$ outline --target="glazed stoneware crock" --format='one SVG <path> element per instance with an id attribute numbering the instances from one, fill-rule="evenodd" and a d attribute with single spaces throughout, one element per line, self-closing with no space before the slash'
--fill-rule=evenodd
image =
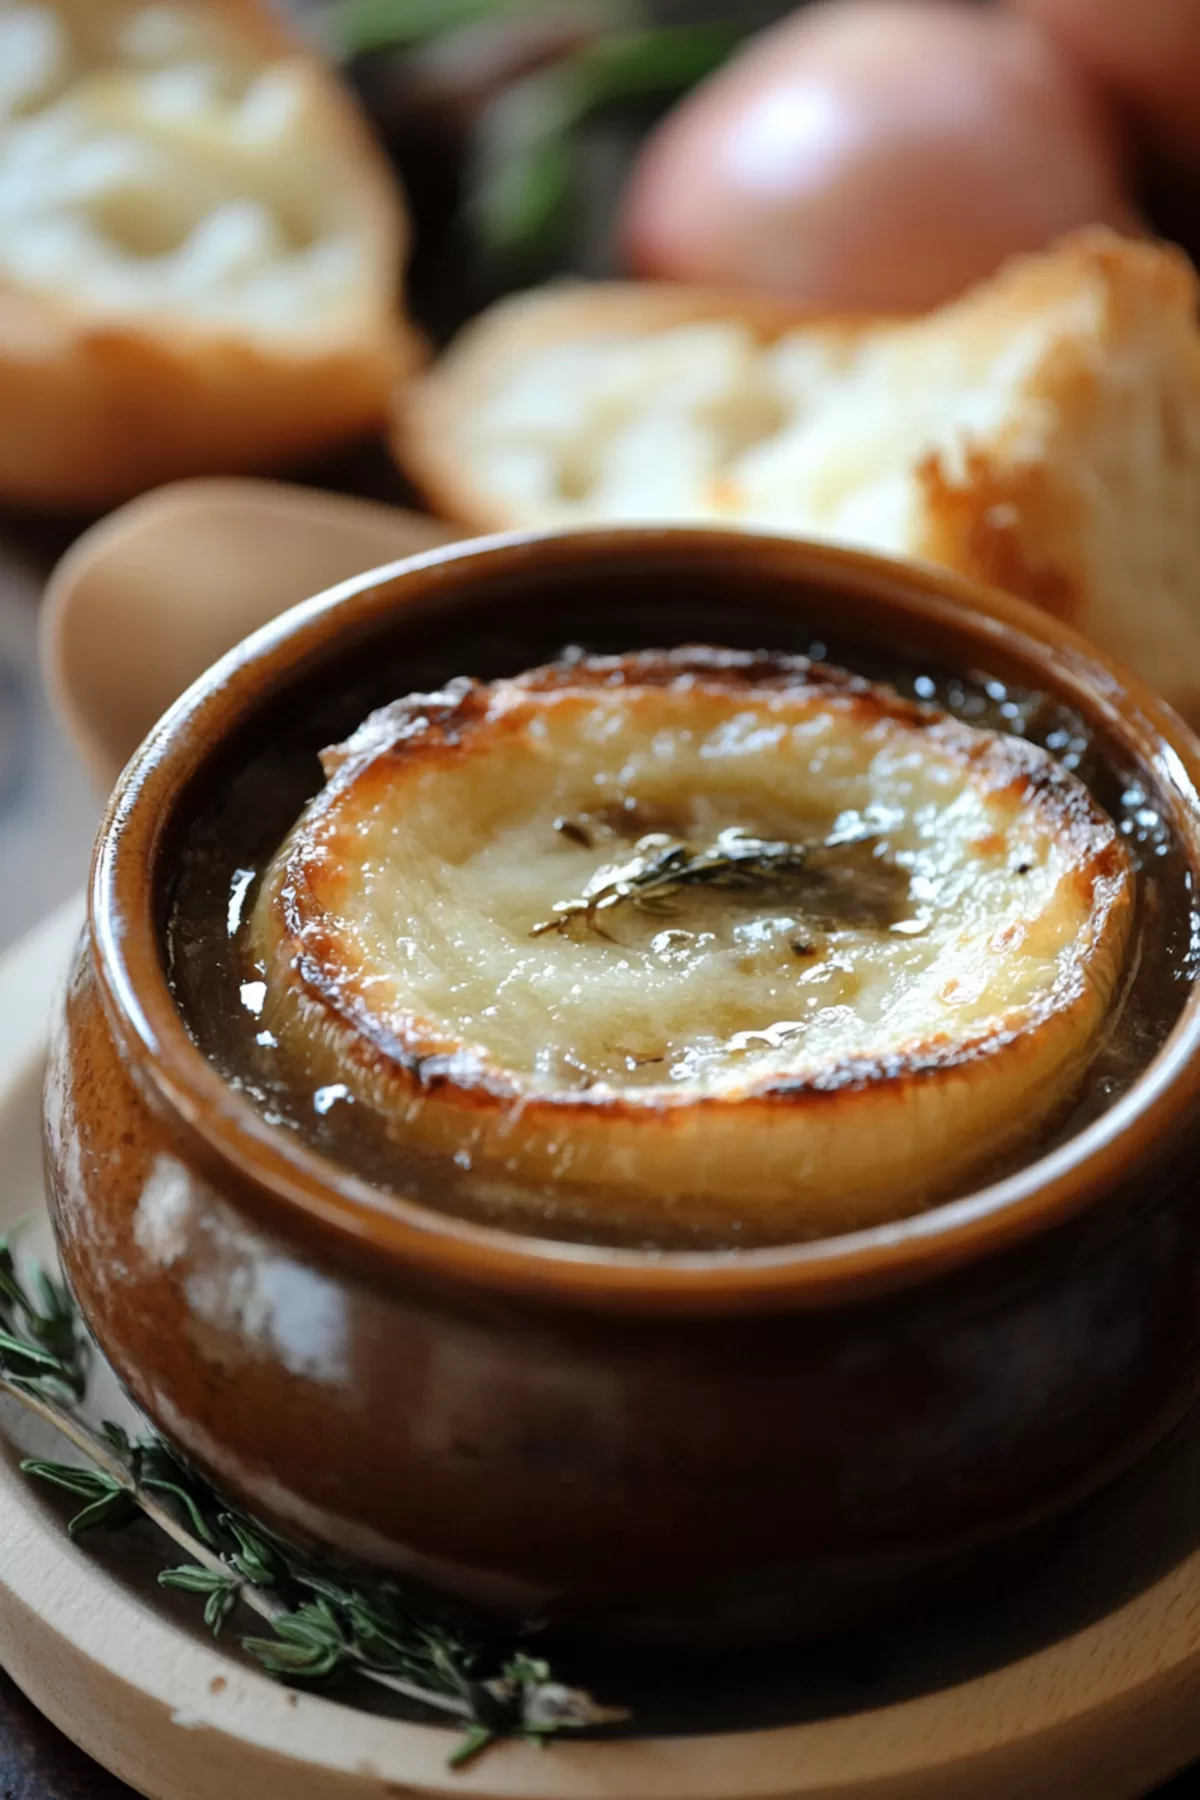
<path id="1" fill-rule="evenodd" d="M 454 675 L 511 673 L 578 641 L 603 650 L 699 640 L 802 650 L 816 638 L 885 659 L 896 653 L 1049 691 L 1084 715 L 1097 739 L 1170 820 L 1191 869 L 1200 870 L 1197 746 L 1176 718 L 1057 620 L 939 573 L 800 542 L 704 530 L 635 529 L 487 539 L 366 575 L 279 618 L 218 664 L 163 719 L 123 774 L 98 837 L 87 927 L 54 1037 L 47 1087 L 46 1141 L 53 1214 L 67 1276 L 104 1352 L 139 1405 L 198 1468 L 265 1520 L 504 1609 L 618 1629 L 740 1639 L 847 1618 L 885 1593 L 1013 1541 L 1127 1467 L 1189 1404 L 1198 1360 L 1200 1239 L 1196 1189 L 1200 1004 L 1191 992 L 1167 1046 L 1124 1098 L 1065 1146 L 987 1189 L 901 1223 L 819 1243 L 730 1254 L 656 1254 L 565 1245 L 464 1222 L 374 1190 L 265 1119 L 196 1049 L 175 1006 L 164 961 L 164 923 L 186 822 L 258 747 L 311 712 L 348 730 L 336 707 L 370 673 L 382 700 Z"/>

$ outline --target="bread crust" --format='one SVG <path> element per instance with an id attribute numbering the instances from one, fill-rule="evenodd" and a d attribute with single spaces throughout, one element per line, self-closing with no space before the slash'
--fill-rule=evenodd
<path id="1" fill-rule="evenodd" d="M 492 491 L 461 445 L 464 421 L 545 345 L 599 340 L 613 331 L 636 339 L 699 320 L 727 320 L 743 326 L 764 345 L 809 327 L 827 344 L 853 348 L 896 326 L 920 325 L 927 346 L 939 331 L 983 377 L 1032 334 L 1047 333 L 1007 412 L 984 427 L 963 427 L 952 450 L 911 445 L 916 502 L 904 529 L 882 542 L 846 534 L 845 540 L 932 562 L 1017 595 L 1070 620 L 1139 672 L 1191 718 L 1200 720 L 1200 521 L 1192 497 L 1200 480 L 1200 281 L 1184 254 L 1168 245 L 1095 228 L 1077 232 L 1049 252 L 1018 258 L 961 300 L 919 320 L 801 316 L 781 302 L 637 283 L 553 287 L 501 303 L 468 326 L 441 359 L 393 400 L 392 446 L 398 461 L 437 509 L 471 530 L 505 529 L 532 523 L 521 506 Z M 709 489 L 707 517 L 738 524 L 742 500 L 735 479 L 719 477 Z M 772 527 L 787 529 L 786 520 L 773 512 Z"/>
<path id="2" fill-rule="evenodd" d="M 232 30 L 241 49 L 264 66 L 285 60 L 302 86 L 310 121 L 331 155 L 352 169 L 353 232 L 365 250 L 365 276 L 356 302 L 336 323 L 270 335 L 188 317 L 161 304 L 112 314 L 89 306 L 85 287 L 69 297 L 49 294 L 0 276 L 0 499 L 21 504 L 83 510 L 109 506 L 167 480 L 192 475 L 245 472 L 292 464 L 381 426 L 392 386 L 425 359 L 424 343 L 400 313 L 398 302 L 410 228 L 404 198 L 352 97 L 307 45 L 261 0 L 207 0 L 207 11 Z M 123 2 L 103 9 L 117 17 L 132 9 Z"/>

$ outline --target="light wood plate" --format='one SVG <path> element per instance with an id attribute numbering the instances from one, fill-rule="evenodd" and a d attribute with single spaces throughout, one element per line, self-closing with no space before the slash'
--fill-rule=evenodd
<path id="1" fill-rule="evenodd" d="M 445 1767 L 453 1736 L 438 1728 L 358 1712 L 327 1698 L 282 1689 L 201 1634 L 191 1602 L 155 1588 L 154 1541 L 136 1532 L 71 1544 L 53 1500 L 31 1487 L 16 1466 L 22 1453 L 54 1453 L 53 1440 L 4 1403 L 0 1407 L 0 1663 L 51 1720 L 106 1767 L 153 1800 L 334 1800 L 452 1794 L 552 1800 L 1014 1800 L 1132 1800 L 1200 1754 L 1200 1428 L 1192 1424 L 1138 1476 L 1070 1527 L 1054 1566 L 965 1620 L 917 1623 L 883 1652 L 917 1690 L 891 1699 L 876 1674 L 821 1711 L 820 1695 L 838 1690 L 816 1664 L 796 1666 L 794 1724 L 559 1744 L 546 1751 L 503 1745 L 459 1775 Z M 40 1184 L 39 1091 L 45 1024 L 82 913 L 75 902 L 0 963 L 0 1229 L 29 1216 L 35 1249 L 49 1242 Z M 727 1681 L 754 1683 L 753 1666 L 741 1663 Z"/>

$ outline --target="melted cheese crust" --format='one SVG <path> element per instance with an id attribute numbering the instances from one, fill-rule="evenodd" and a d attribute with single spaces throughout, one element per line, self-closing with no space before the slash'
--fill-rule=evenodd
<path id="1" fill-rule="evenodd" d="M 331 781 L 306 812 L 265 878 L 252 928 L 268 991 L 264 1016 L 291 1067 L 311 1080 L 342 1080 L 399 1143 L 451 1158 L 504 1215 L 592 1218 L 658 1234 L 724 1228 L 744 1238 L 834 1230 L 903 1213 L 943 1195 L 1040 1127 L 1074 1087 L 1118 989 L 1133 909 L 1133 875 L 1117 832 L 1080 784 L 1037 748 L 965 726 L 885 690 L 801 659 L 694 650 L 572 661 L 488 686 L 466 682 L 386 708 L 326 760 Z M 540 932 L 557 906 L 608 879 L 651 833 L 706 847 L 730 829 L 814 848 L 803 874 L 748 889 L 680 888 L 652 910 L 629 903 Z"/>

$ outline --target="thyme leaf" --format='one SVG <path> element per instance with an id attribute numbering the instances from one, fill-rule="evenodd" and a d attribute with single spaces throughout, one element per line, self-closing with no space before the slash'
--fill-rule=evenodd
<path id="1" fill-rule="evenodd" d="M 814 852 L 835 848 L 831 843 L 811 845 L 757 837 L 736 826 L 721 831 L 710 845 L 695 850 L 683 839 L 663 833 L 650 833 L 637 841 L 629 858 L 620 864 L 603 866 L 592 876 L 579 897 L 554 903 L 552 916 L 535 924 L 529 935 L 536 937 L 551 932 L 568 933 L 575 924 L 600 933 L 599 918 L 626 904 L 643 911 L 664 911 L 683 889 L 701 886 L 745 890 L 766 889 L 808 871 Z"/>
<path id="2" fill-rule="evenodd" d="M 88 1346 L 66 1286 L 41 1269 L 34 1271 L 27 1285 L 17 1273 L 13 1246 L 16 1233 L 0 1235 L 0 1365 L 16 1383 L 31 1385 L 32 1391 L 64 1391 L 76 1400 L 81 1398 L 87 1381 Z"/>
<path id="3" fill-rule="evenodd" d="M 159 1573 L 160 1586 L 204 1599 L 203 1620 L 216 1637 L 238 1607 L 266 1620 L 272 1634 L 242 1636 L 242 1647 L 268 1674 L 288 1682 L 328 1683 L 351 1672 L 457 1721 L 465 1735 L 449 1762 L 459 1768 L 499 1736 L 537 1737 L 602 1725 L 627 1716 L 555 1681 L 548 1664 L 525 1653 L 517 1635 L 501 1636 L 491 1625 L 362 1569 L 312 1555 L 230 1505 L 155 1435 L 136 1440 L 111 1421 L 93 1429 L 74 1408 L 87 1394 L 88 1341 L 66 1288 L 49 1276 L 35 1273 L 25 1282 L 17 1271 L 11 1237 L 0 1236 L 0 1390 L 60 1432 L 82 1461 L 25 1460 L 24 1473 L 85 1503 L 68 1522 L 72 1537 L 95 1528 L 118 1529 L 140 1516 L 153 1524 L 190 1559 Z"/>
<path id="4" fill-rule="evenodd" d="M 495 1734 L 487 1725 L 474 1724 L 465 1731 L 458 1745 L 448 1760 L 448 1764 L 451 1769 L 460 1770 L 476 1759 L 494 1740 Z"/>

